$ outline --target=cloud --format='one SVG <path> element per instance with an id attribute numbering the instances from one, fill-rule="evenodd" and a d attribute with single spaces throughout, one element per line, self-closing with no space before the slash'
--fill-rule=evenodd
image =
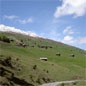
<path id="1" fill-rule="evenodd" d="M 79 44 L 86 44 L 86 37 L 81 37 L 83 38 L 79 38 L 78 41 Z"/>
<path id="2" fill-rule="evenodd" d="M 55 29 L 50 30 L 45 32 L 40 33 L 40 35 L 41 37 L 50 39 L 58 41 L 59 40 L 59 36 L 62 34 L 58 33 Z"/>
<path id="3" fill-rule="evenodd" d="M 64 37 L 64 38 L 59 41 L 62 42 L 66 44 L 76 46 L 82 48 L 86 43 L 86 37 L 82 37 L 78 38 L 79 37 L 75 38 L 73 36 L 67 35 L 65 36 Z M 85 46 L 83 49 L 86 48 Z"/>
<path id="4" fill-rule="evenodd" d="M 64 39 L 65 41 L 69 41 L 73 39 L 73 37 L 71 36 L 65 36 Z"/>
<path id="5" fill-rule="evenodd" d="M 56 8 L 56 10 L 54 14 L 55 19 L 56 18 L 67 15 L 74 15 L 72 16 L 77 17 L 82 16 L 86 14 L 86 0 L 62 0 L 62 5 Z"/>
<path id="6" fill-rule="evenodd" d="M 33 19 L 32 18 L 27 18 L 29 19 L 19 20 L 21 19 L 17 20 L 22 24 L 33 23 Z"/>
<path id="7" fill-rule="evenodd" d="M 0 24 L 0 31 L 3 32 L 14 32 L 22 34 L 27 35 L 34 37 L 37 37 L 38 35 L 36 33 L 29 31 L 26 32 L 22 30 L 18 29 L 14 27 L 7 26 L 2 24 Z"/>
<path id="8" fill-rule="evenodd" d="M 72 44 L 76 42 L 76 41 L 73 36 L 67 35 L 65 36 L 64 37 L 62 41 L 64 43 L 68 44 Z"/>
<path id="9" fill-rule="evenodd" d="M 74 31 L 73 31 L 71 26 L 67 26 L 65 30 L 64 28 L 63 34 L 69 34 L 70 35 L 74 34 Z"/>
<path id="10" fill-rule="evenodd" d="M 26 19 L 21 19 L 17 16 L 13 15 L 7 16 L 9 15 L 4 15 L 3 18 L 6 19 L 18 22 L 18 23 L 23 24 L 33 23 L 33 19 L 34 18 L 30 17 Z"/>
<path id="11" fill-rule="evenodd" d="M 11 15 L 10 16 L 4 15 L 4 19 L 8 19 L 11 20 L 19 18 L 17 17 L 19 16 Z"/>

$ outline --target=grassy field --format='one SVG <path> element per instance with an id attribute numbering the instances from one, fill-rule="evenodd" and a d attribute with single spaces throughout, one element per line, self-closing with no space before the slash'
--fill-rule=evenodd
<path id="1" fill-rule="evenodd" d="M 36 86 L 39 84 L 45 83 L 49 81 L 50 82 L 56 81 L 67 80 L 82 79 L 80 80 L 86 79 L 85 75 L 86 65 L 85 63 L 86 59 L 86 52 L 83 50 L 76 48 L 75 47 L 66 45 L 62 43 L 53 41 L 48 39 L 38 38 L 31 37 L 19 34 L 11 33 L 0 33 L 0 37 L 3 38 L 3 36 L 6 36 L 8 38 L 14 40 L 9 43 L 1 41 L 0 42 L 0 59 L 5 58 L 10 56 L 13 60 L 19 59 L 19 63 L 21 66 L 21 70 L 20 72 L 16 72 L 16 70 L 11 70 L 16 73 L 15 74 L 15 75 L 21 78 L 23 78 L 27 81 L 31 83 Z M 40 60 L 40 57 L 47 57 L 48 59 L 48 61 L 44 61 Z M 23 45 L 19 45 L 19 43 L 22 43 L 28 46 L 25 47 Z M 39 46 L 44 46 L 44 48 L 39 48 Z M 60 56 L 55 54 L 59 53 L 60 55 Z M 36 66 L 36 69 L 34 69 L 34 66 Z M 10 68 L 8 67 L 6 68 L 10 70 Z M 74 56 L 74 57 L 70 55 L 73 54 Z M 46 79 L 50 79 L 48 80 L 46 82 Z M 79 86 L 83 86 L 81 85 L 76 85 Z M 46 45 L 47 47 L 47 48 L 45 47 Z"/>

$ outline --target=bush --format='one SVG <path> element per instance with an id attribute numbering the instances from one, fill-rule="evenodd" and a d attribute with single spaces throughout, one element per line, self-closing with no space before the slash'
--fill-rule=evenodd
<path id="1" fill-rule="evenodd" d="M 35 71 L 37 69 L 37 65 L 34 65 L 33 68 Z"/>
<path id="2" fill-rule="evenodd" d="M 10 43 L 10 39 L 5 36 L 1 37 L 0 36 L 0 41 L 1 41 L 5 42 Z"/>
<path id="3" fill-rule="evenodd" d="M 77 83 L 78 82 L 73 82 L 73 85 L 76 85 Z"/>
<path id="4" fill-rule="evenodd" d="M 62 82 L 61 86 L 65 86 L 64 82 L 63 84 Z"/>

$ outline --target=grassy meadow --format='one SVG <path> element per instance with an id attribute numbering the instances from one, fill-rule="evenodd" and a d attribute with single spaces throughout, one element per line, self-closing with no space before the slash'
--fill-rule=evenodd
<path id="1" fill-rule="evenodd" d="M 10 56 L 13 62 L 14 60 L 17 63 L 16 59 L 20 60 L 18 62 L 20 65 L 20 71 L 18 71 L 9 67 L 9 66 L 3 68 L 5 68 L 13 72 L 17 77 L 25 79 L 28 83 L 29 82 L 35 86 L 39 85 L 40 84 L 51 82 L 57 81 L 68 80 L 77 80 L 75 79 L 84 80 L 86 79 L 85 75 L 86 65 L 86 51 L 82 50 L 81 49 L 58 42 L 47 39 L 40 38 L 36 37 L 37 38 L 33 37 L 27 36 L 15 33 L 0 33 L 0 34 L 1 40 L 3 37 L 4 36 L 5 36 L 11 40 L 10 43 L 9 43 L 2 41 L 2 40 L 0 42 L 0 59 L 2 59 L 6 58 Z M 48 61 L 40 60 L 40 57 L 46 57 Z M 76 86 L 83 86 L 81 85 L 73 85 Z M 42 48 L 38 46 L 40 46 L 45 46 Z M 4 65 L 0 64 L 1 67 Z M 21 45 L 23 44 L 27 46 L 25 46 Z M 61 55 L 56 55 L 58 53 Z M 70 56 L 73 54 L 75 56 Z M 6 82 L 6 77 L 5 79 L 3 78 Z M 15 66 L 16 68 L 19 66 Z M 2 78 L 1 76 L 0 79 L 1 77 L 0 81 Z M 14 85 L 17 86 L 17 84 Z M 45 47 L 46 46 L 48 47 Z"/>

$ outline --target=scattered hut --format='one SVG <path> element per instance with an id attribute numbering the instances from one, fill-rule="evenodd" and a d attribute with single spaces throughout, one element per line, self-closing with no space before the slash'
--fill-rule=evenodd
<path id="1" fill-rule="evenodd" d="M 58 52 L 57 54 L 56 52 L 56 56 L 60 56 L 62 55 Z"/>
<path id="2" fill-rule="evenodd" d="M 49 59 L 46 57 L 40 57 L 40 60 L 47 61 Z"/>

